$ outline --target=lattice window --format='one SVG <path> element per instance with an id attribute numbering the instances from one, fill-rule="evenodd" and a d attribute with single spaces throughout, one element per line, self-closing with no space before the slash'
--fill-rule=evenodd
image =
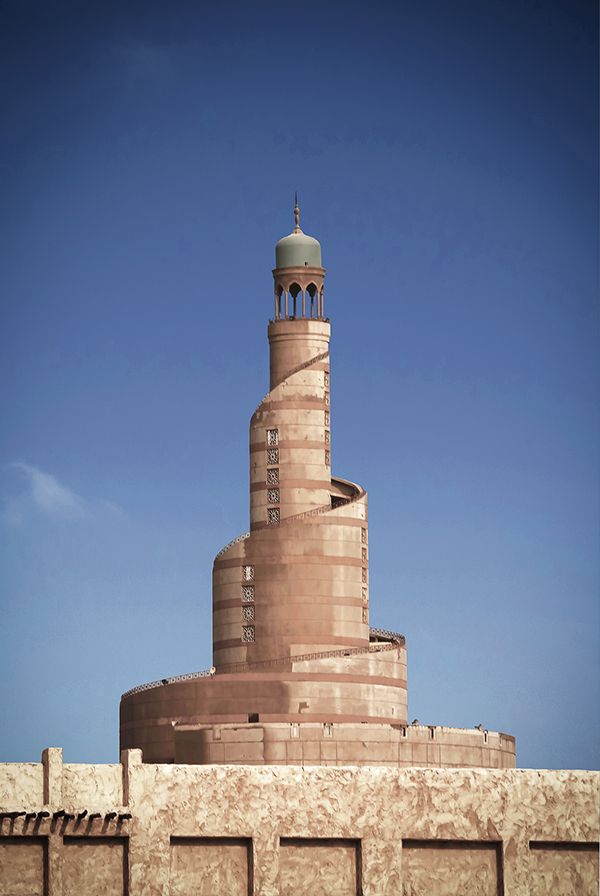
<path id="1" fill-rule="evenodd" d="M 325 430 L 324 435 L 325 443 L 328 444 L 330 443 L 330 432 L 329 430 Z"/>
<path id="2" fill-rule="evenodd" d="M 254 580 L 255 573 L 254 566 L 250 565 L 246 565 L 242 567 L 242 577 L 243 581 L 250 581 Z"/>
<path id="3" fill-rule="evenodd" d="M 330 466 L 330 451 L 326 450 L 325 453 L 325 464 L 326 466 Z"/>
<path id="4" fill-rule="evenodd" d="M 367 561 L 367 550 L 364 546 L 362 549 L 362 559 L 363 561 Z"/>
<path id="5" fill-rule="evenodd" d="M 273 489 L 268 489 L 267 493 L 268 503 L 273 504 L 278 504 L 280 501 L 280 491 L 277 487 Z"/>
<path id="6" fill-rule="evenodd" d="M 278 429 L 267 429 L 267 445 L 274 446 L 278 445 Z"/>
<path id="7" fill-rule="evenodd" d="M 325 392 L 324 397 L 325 405 L 329 405 L 330 403 L 330 394 L 329 392 Z"/>
<path id="8" fill-rule="evenodd" d="M 329 426 L 330 424 L 330 415 L 329 411 L 325 411 L 324 414 L 324 422 L 325 426 Z"/>
<path id="9" fill-rule="evenodd" d="M 253 625 L 242 625 L 242 642 L 250 643 L 255 641 L 255 629 Z"/>
<path id="10" fill-rule="evenodd" d="M 279 484 L 279 471 L 278 467 L 273 469 L 268 469 L 267 472 L 267 480 L 266 480 L 268 484 Z"/>
<path id="11" fill-rule="evenodd" d="M 363 544 L 367 544 L 367 529 L 362 527 L 361 532 L 361 540 Z"/>
<path id="12" fill-rule="evenodd" d="M 268 513 L 267 520 L 269 524 L 278 524 L 280 521 L 280 508 L 268 508 Z"/>
<path id="13" fill-rule="evenodd" d="M 368 612 L 367 608 L 363 608 L 362 613 L 362 620 L 364 624 L 368 623 Z"/>
<path id="14" fill-rule="evenodd" d="M 279 448 L 271 448 L 267 450 L 267 464 L 279 464 Z"/>
<path id="15" fill-rule="evenodd" d="M 255 587 L 252 585 L 242 586 L 242 600 L 248 602 L 254 602 L 255 598 Z"/>
<path id="16" fill-rule="evenodd" d="M 242 617 L 244 621 L 254 621 L 255 617 L 255 606 L 242 606 Z"/>
<path id="17" fill-rule="evenodd" d="M 362 589 L 362 599 L 365 604 L 368 600 L 368 590 L 365 586 Z"/>
<path id="18" fill-rule="evenodd" d="M 324 383 L 325 387 L 329 387 L 330 381 L 330 374 L 327 372 L 325 372 L 324 375 Z"/>
<path id="19" fill-rule="evenodd" d="M 368 569 L 364 568 L 362 570 L 362 582 L 365 583 L 367 582 L 367 570 Z"/>

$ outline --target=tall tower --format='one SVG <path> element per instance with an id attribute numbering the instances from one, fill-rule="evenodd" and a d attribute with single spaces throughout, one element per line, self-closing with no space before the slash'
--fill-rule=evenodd
<path id="1" fill-rule="evenodd" d="M 332 410 L 329 347 L 331 325 L 324 313 L 324 273 L 319 242 L 301 231 L 297 204 L 294 231 L 277 243 L 274 275 L 275 313 L 268 326 L 270 353 L 270 390 L 252 415 L 250 426 L 250 533 L 243 541 L 228 547 L 215 561 L 213 582 L 214 622 L 213 652 L 217 669 L 232 663 L 287 659 L 303 654 L 369 646 L 367 495 L 358 485 L 331 476 L 332 450 L 331 430 Z"/>
<path id="2" fill-rule="evenodd" d="M 297 199 L 294 230 L 275 245 L 274 314 L 268 325 L 270 356 L 270 390 L 252 414 L 250 425 L 250 531 L 237 537 L 217 554 L 213 568 L 213 667 L 209 671 L 170 678 L 135 687 L 121 699 L 121 748 L 141 747 L 148 762 L 355 764 L 414 764 L 413 746 L 407 740 L 406 648 L 403 635 L 369 627 L 369 548 L 367 494 L 361 485 L 331 474 L 333 455 L 332 427 L 334 420 L 329 349 L 331 323 L 325 315 L 324 280 L 320 243 L 300 230 Z M 426 745 L 418 764 L 441 764 L 441 752 Z M 478 764 L 489 765 L 496 761 L 480 750 L 476 732 Z M 503 751 L 514 759 L 514 741 Z M 433 729 L 427 728 L 415 736 L 429 738 Z"/>

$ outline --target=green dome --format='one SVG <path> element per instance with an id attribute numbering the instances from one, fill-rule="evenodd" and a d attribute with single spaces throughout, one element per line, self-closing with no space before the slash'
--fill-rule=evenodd
<path id="1" fill-rule="evenodd" d="M 291 267 L 321 267 L 321 247 L 319 242 L 314 238 L 303 233 L 297 226 L 292 233 L 277 242 L 275 249 L 277 269 Z"/>

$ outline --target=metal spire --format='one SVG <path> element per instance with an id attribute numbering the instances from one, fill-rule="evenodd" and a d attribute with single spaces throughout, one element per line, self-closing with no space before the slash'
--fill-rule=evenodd
<path id="1" fill-rule="evenodd" d="M 298 204 L 298 195 L 296 190 L 295 195 L 295 205 L 294 209 L 295 223 L 295 230 L 298 231 L 300 230 L 299 224 L 299 220 L 300 210 Z"/>

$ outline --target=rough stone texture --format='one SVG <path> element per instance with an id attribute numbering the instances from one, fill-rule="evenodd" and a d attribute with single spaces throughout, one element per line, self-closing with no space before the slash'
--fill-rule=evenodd
<path id="1" fill-rule="evenodd" d="M 17 811 L 36 804 L 42 804 L 44 800 L 44 771 L 41 763 L 2 763 L 0 767 L 0 805 L 10 805 Z"/>
<path id="2" fill-rule="evenodd" d="M 66 807 L 80 805 L 93 806 L 96 811 L 105 809 L 109 811 L 115 805 L 122 804 L 122 770 L 120 764 L 104 764 L 100 765 L 80 764 L 64 764 L 63 769 L 63 801 Z"/>
<path id="3" fill-rule="evenodd" d="M 125 838 L 91 838 L 80 837 L 65 839 L 62 850 L 62 864 L 63 896 L 124 896 L 126 889 L 125 874 L 126 870 L 126 852 L 127 842 Z"/>
<path id="4" fill-rule="evenodd" d="M 3 862 L 0 893 L 24 894 L 20 881 L 29 879 L 27 896 L 43 892 L 42 862 L 44 843 L 48 851 L 48 896 L 70 893 L 121 893 L 127 867 L 129 896 L 152 896 L 210 892 L 208 881 L 218 879 L 212 892 L 249 892 L 261 896 L 303 892 L 299 879 L 308 876 L 309 893 L 362 893 L 366 896 L 432 896 L 504 894 L 508 896 L 586 896 L 597 891 L 598 773 L 578 771 L 337 767 L 157 765 L 143 763 L 139 750 L 123 753 L 123 803 L 109 804 L 116 792 L 114 766 L 90 772 L 90 766 L 58 765 L 60 750 L 52 753 L 55 778 L 60 767 L 69 784 L 54 779 L 53 794 L 69 794 L 70 807 L 62 802 L 24 807 L 32 811 L 48 810 L 49 818 L 3 817 L 0 826 L 0 855 L 15 855 L 15 862 Z M 95 790 L 95 799 L 106 807 L 98 817 L 77 819 L 90 797 L 90 780 L 107 783 L 106 799 Z M 10 765 L 12 799 L 0 805 L 0 812 L 19 811 L 26 803 L 18 788 L 20 766 Z M 31 785 L 31 764 L 22 764 L 25 793 Z M 66 807 L 74 817 L 53 817 L 53 813 Z M 0 766 L 0 782 L 6 779 L 6 766 Z M 83 799 L 78 802 L 78 775 Z"/>
<path id="5" fill-rule="evenodd" d="M 211 896 L 221 893 L 231 896 L 248 896 L 249 888 L 249 853 L 251 857 L 251 843 L 240 840 L 189 838 L 181 838 L 171 841 L 171 857 L 169 877 L 169 896 Z"/>
<path id="6" fill-rule="evenodd" d="M 327 841 L 320 843 L 314 840 L 287 840 L 280 842 L 279 871 L 279 896 L 357 896 L 357 844 L 347 841 Z"/>
<path id="7" fill-rule="evenodd" d="M 34 837 L 22 838 L 0 837 L 0 895 L 5 896 L 45 896 L 44 884 L 45 874 L 45 842 Z"/>
<path id="8" fill-rule="evenodd" d="M 568 844 L 544 844 L 541 848 L 538 846 L 530 849 L 530 896 L 558 896 L 558 894 L 578 894 L 578 896 L 597 896 L 598 892 L 599 869 L 598 848 L 581 844 L 570 848 Z"/>
<path id="9" fill-rule="evenodd" d="M 408 841 L 403 844 L 402 860 L 403 864 L 403 896 L 429 896 L 434 893 L 438 896 L 453 896 L 464 893 L 470 896 L 496 896 L 502 892 L 501 855 L 500 844 L 490 843 L 473 843 L 457 841 L 450 841 L 439 843 L 428 841 Z"/>

